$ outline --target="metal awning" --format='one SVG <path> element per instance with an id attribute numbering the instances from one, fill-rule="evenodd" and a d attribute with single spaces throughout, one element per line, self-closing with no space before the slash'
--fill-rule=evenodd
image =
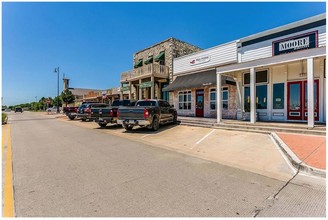
<path id="1" fill-rule="evenodd" d="M 143 61 L 141 58 L 139 61 L 138 60 L 134 66 L 135 68 L 143 66 L 142 65 Z"/>
<path id="2" fill-rule="evenodd" d="M 155 58 L 155 62 L 157 62 L 161 60 L 164 60 L 165 56 L 165 51 L 164 51 L 160 52 L 160 54 Z"/>
<path id="3" fill-rule="evenodd" d="M 217 68 L 217 73 L 226 73 L 230 72 L 243 70 L 247 69 L 260 67 L 278 64 L 296 61 L 305 59 L 318 57 L 327 55 L 326 54 L 326 47 L 319 47 L 321 48 L 317 48 L 304 50 L 297 52 L 280 55 L 256 60 L 242 63 L 235 64 Z"/>
<path id="4" fill-rule="evenodd" d="M 212 86 L 216 85 L 216 73 L 215 69 L 211 70 L 187 75 L 179 76 L 169 85 L 166 87 L 161 90 L 163 91 L 171 91 L 187 89 L 196 88 L 207 86 Z M 222 77 L 222 82 L 227 83 L 228 77 Z"/>
<path id="5" fill-rule="evenodd" d="M 147 65 L 150 63 L 153 63 L 153 56 L 149 56 L 148 59 L 143 63 Z"/>

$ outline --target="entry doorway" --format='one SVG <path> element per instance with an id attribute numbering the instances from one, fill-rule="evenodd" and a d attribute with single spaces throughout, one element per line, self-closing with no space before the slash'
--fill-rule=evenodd
<path id="1" fill-rule="evenodd" d="M 307 120 L 307 114 L 308 116 L 307 107 L 308 103 L 307 92 L 307 81 L 298 81 L 294 82 L 288 82 L 287 96 L 287 119 L 290 120 L 303 120 L 301 121 Z M 314 120 L 317 121 L 319 120 L 319 80 L 314 80 Z"/>
<path id="2" fill-rule="evenodd" d="M 204 90 L 196 90 L 196 106 L 195 104 L 196 110 L 196 117 L 204 117 Z"/>

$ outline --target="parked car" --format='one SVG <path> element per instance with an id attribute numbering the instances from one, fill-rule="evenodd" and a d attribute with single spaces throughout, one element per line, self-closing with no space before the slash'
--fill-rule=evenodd
<path id="1" fill-rule="evenodd" d="M 105 127 L 108 123 L 115 124 L 117 123 L 117 111 L 120 106 L 134 106 L 136 102 L 137 101 L 129 100 L 114 100 L 111 106 L 101 107 L 94 107 L 91 109 L 91 113 L 94 118 L 95 118 L 95 122 L 99 124 L 100 127 Z"/>
<path id="2" fill-rule="evenodd" d="M 46 110 L 48 113 L 56 113 L 57 111 L 57 107 L 55 106 L 51 107 Z M 61 107 L 59 107 L 59 112 L 61 112 Z"/>
<path id="3" fill-rule="evenodd" d="M 19 107 L 18 107 L 16 108 L 15 109 L 15 114 L 17 112 L 21 112 L 22 114 L 23 110 L 23 109 Z"/>
<path id="4" fill-rule="evenodd" d="M 151 100 L 141 100 L 137 101 L 134 107 L 119 107 L 117 115 L 118 119 L 117 123 L 122 125 L 127 130 L 132 130 L 134 126 L 139 125 L 137 126 L 146 127 L 155 131 L 159 129 L 160 124 L 173 123 L 177 121 L 177 110 L 166 101 L 162 100 L 149 99 Z"/>
<path id="5" fill-rule="evenodd" d="M 11 109 L 10 108 L 6 108 L 5 111 L 6 112 L 11 112 Z"/>
<path id="6" fill-rule="evenodd" d="M 78 110 L 79 107 L 65 107 L 64 106 L 63 111 L 70 120 L 74 120 L 76 117 Z"/>
<path id="7" fill-rule="evenodd" d="M 78 108 L 76 116 L 77 119 L 81 119 L 83 121 L 92 121 L 96 118 L 91 114 L 91 108 L 94 108 L 98 106 L 107 106 L 107 104 L 103 103 L 84 103 Z"/>

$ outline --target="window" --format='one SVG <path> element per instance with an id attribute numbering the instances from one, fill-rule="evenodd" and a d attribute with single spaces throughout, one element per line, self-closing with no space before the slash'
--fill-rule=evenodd
<path id="1" fill-rule="evenodd" d="M 216 100 L 217 102 L 216 97 L 216 89 L 211 89 L 210 92 L 210 108 L 211 110 L 215 110 L 216 108 Z"/>
<path id="2" fill-rule="evenodd" d="M 267 109 L 267 85 L 259 85 L 257 86 L 256 87 L 256 109 Z"/>
<path id="3" fill-rule="evenodd" d="M 222 101 L 223 109 L 228 109 L 229 97 L 228 87 L 223 87 L 222 90 Z M 211 89 L 210 92 L 210 108 L 211 110 L 215 110 L 216 108 L 216 89 Z"/>
<path id="4" fill-rule="evenodd" d="M 257 71 L 256 74 L 256 83 L 267 83 L 268 81 L 268 76 L 267 72 L 268 72 L 267 70 L 263 70 L 261 71 Z M 250 83 L 250 73 L 245 73 L 243 76 L 243 81 L 244 85 L 249 85 Z"/>
<path id="5" fill-rule="evenodd" d="M 228 109 L 229 95 L 228 89 L 229 88 L 226 87 L 222 88 L 222 99 L 223 109 Z"/>
<path id="6" fill-rule="evenodd" d="M 256 87 L 256 109 L 267 109 L 267 85 L 259 85 L 257 86 Z M 244 108 L 245 112 L 250 112 L 250 87 L 244 87 Z"/>
<path id="7" fill-rule="evenodd" d="M 190 110 L 191 108 L 191 91 L 185 91 L 183 92 L 179 92 L 179 109 L 184 110 Z"/>
<path id="8" fill-rule="evenodd" d="M 284 83 L 276 83 L 278 84 L 273 84 L 273 109 L 284 109 Z"/>

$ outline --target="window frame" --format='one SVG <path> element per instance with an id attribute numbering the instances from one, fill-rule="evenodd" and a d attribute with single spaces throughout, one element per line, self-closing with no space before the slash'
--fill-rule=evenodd
<path id="1" fill-rule="evenodd" d="M 267 77 L 265 78 L 267 78 L 266 82 L 256 82 L 256 78 L 255 81 L 256 86 L 258 84 L 269 84 L 269 75 L 270 73 L 269 68 L 265 68 L 267 69 L 260 69 L 255 71 L 255 79 L 256 77 L 256 73 L 259 72 L 266 71 L 267 73 Z M 243 86 L 250 86 L 250 82 L 247 84 L 245 84 L 245 75 L 248 74 L 249 74 L 249 82 L 250 80 L 250 72 L 244 72 L 242 73 L 243 75 Z"/>
<path id="2" fill-rule="evenodd" d="M 178 94 L 178 110 L 181 111 L 189 111 L 191 110 L 191 106 L 192 92 L 191 90 L 186 90 L 182 91 L 179 91 Z M 180 101 L 180 96 L 183 96 L 182 101 Z M 190 93 L 190 100 L 188 100 L 189 95 Z M 188 103 L 189 105 L 190 103 L 190 109 L 189 107 Z M 182 106 L 182 108 L 179 107 Z M 186 95 L 186 100 L 185 98 Z M 186 109 L 185 107 L 186 105 Z"/>
<path id="3" fill-rule="evenodd" d="M 221 89 L 221 97 L 222 95 L 221 101 L 222 105 L 222 109 L 227 110 L 229 109 L 229 87 L 227 86 L 222 86 Z M 217 94 L 216 90 L 218 89 L 215 88 L 210 88 L 209 93 L 209 99 L 210 107 L 210 111 L 213 111 L 217 109 Z M 223 92 L 227 92 L 228 93 L 227 100 L 224 100 L 223 97 Z M 215 100 L 212 100 L 211 98 L 211 94 L 214 93 L 215 93 Z M 223 102 L 227 102 L 227 106 L 228 106 L 227 108 L 223 108 Z M 211 104 L 214 103 L 215 107 L 214 110 L 212 107 L 211 109 Z"/>

